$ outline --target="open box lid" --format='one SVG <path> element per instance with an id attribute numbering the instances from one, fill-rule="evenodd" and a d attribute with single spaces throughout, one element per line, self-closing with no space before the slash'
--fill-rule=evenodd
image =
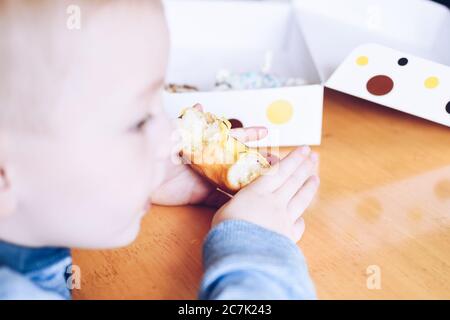
<path id="1" fill-rule="evenodd" d="M 302 32 L 322 81 L 327 87 L 439 123 L 450 126 L 450 66 L 450 38 L 450 10 L 444 6 L 430 1 L 418 0 L 346 0 L 344 6 L 341 1 L 327 0 L 294 0 L 294 9 Z"/>
<path id="2" fill-rule="evenodd" d="M 435 122 L 445 125 L 450 127 L 450 67 L 382 46 L 374 44 L 367 44 L 356 48 L 337 69 L 326 83 L 327 87 L 355 96 Z"/>
<path id="3" fill-rule="evenodd" d="M 363 44 L 370 43 L 375 43 L 424 58 L 435 62 L 450 66 L 450 10 L 444 6 L 427 0 L 347 0 L 343 1 L 327 0 L 293 0 L 294 11 L 306 42 L 319 73 L 322 81 L 325 82 L 353 49 Z"/>

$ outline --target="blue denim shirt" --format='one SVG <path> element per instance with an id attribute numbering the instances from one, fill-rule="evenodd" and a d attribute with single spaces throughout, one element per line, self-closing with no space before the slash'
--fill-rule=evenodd
<path id="1" fill-rule="evenodd" d="M 204 243 L 203 258 L 205 272 L 199 294 L 199 299 L 315 299 L 315 290 L 308 273 L 306 262 L 299 248 L 288 238 L 248 222 L 231 220 L 220 224 L 210 231 Z M 0 242 L 0 299 L 70 299 L 70 293 L 67 284 L 71 262 L 70 250 L 63 248 L 43 248 L 33 249 Z"/>
<path id="2" fill-rule="evenodd" d="M 2 242 L 0 242 L 0 299 L 70 299 L 70 292 L 66 284 L 67 278 L 67 272 L 71 262 L 70 250 L 63 248 L 28 248 Z"/>

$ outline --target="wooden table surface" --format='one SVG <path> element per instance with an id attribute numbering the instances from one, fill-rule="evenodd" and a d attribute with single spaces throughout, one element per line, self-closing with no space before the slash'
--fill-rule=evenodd
<path id="1" fill-rule="evenodd" d="M 369 299 L 450 298 L 450 128 L 439 125 L 330 90 L 326 90 L 324 112 L 322 146 L 312 148 L 320 154 L 320 174 L 322 183 L 316 200 L 305 214 L 306 232 L 299 244 L 306 257 L 320 299 Z M 139 238 L 132 246 L 118 250 L 96 251 L 73 250 L 74 263 L 80 266 L 82 276 L 81 289 L 74 292 L 74 299 L 110 298 L 167 299 L 194 299 L 202 276 L 201 257 L 202 240 L 208 231 L 213 212 L 207 208 L 193 207 L 154 207 L 144 220 Z M 379 270 L 381 288 L 368 286 L 375 275 L 369 273 Z"/>

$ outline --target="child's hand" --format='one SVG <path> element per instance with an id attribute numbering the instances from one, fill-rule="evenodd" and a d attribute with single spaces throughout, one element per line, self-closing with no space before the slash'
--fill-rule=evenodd
<path id="1" fill-rule="evenodd" d="M 152 196 L 152 204 L 173 206 L 188 205 L 195 205 L 200 204 L 216 208 L 220 207 L 225 203 L 230 200 L 230 197 L 224 193 L 217 190 L 217 188 L 205 179 L 196 173 L 187 165 L 175 164 L 168 158 L 166 163 L 167 167 L 167 175 L 165 179 Z M 263 127 L 249 127 L 245 128 L 232 129 L 231 134 L 237 139 L 244 143 L 261 139 L 267 135 L 267 129 Z M 277 160 L 273 155 L 267 155 L 266 157 L 270 163 Z"/>
<path id="2" fill-rule="evenodd" d="M 225 220 L 232 219 L 248 221 L 286 236 L 296 242 L 301 238 L 305 227 L 302 215 L 311 202 L 318 189 L 320 179 L 315 175 L 318 159 L 317 154 L 311 152 L 309 147 L 302 147 L 295 150 L 282 160 L 271 168 L 267 174 L 262 176 L 240 191 L 217 212 L 213 220 L 213 226 Z"/>

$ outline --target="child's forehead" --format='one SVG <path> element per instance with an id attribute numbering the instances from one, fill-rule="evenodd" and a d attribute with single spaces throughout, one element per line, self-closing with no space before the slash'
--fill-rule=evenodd
<path id="1" fill-rule="evenodd" d="M 12 19 L 2 24 L 5 28 L 0 29 L 0 49 L 7 58 L 0 61 L 0 69 L 4 71 L 0 76 L 0 99 L 3 105 L 0 110 L 0 120 L 8 121 L 7 116 L 19 122 L 34 122 L 38 127 L 49 120 L 57 123 L 63 121 L 82 119 L 88 114 L 90 118 L 119 117 L 125 120 L 135 118 L 137 114 L 141 114 L 162 84 L 166 65 L 168 47 L 167 30 L 160 6 L 148 3 L 159 3 L 155 1 L 141 1 L 144 7 L 125 6 L 125 1 L 120 4 L 97 8 L 90 6 L 85 8 L 84 21 L 81 25 L 81 29 L 71 31 L 64 27 L 58 27 L 57 22 L 46 19 L 34 19 L 34 24 L 24 21 L 17 23 Z M 115 3 L 107 0 L 102 3 Z"/>

